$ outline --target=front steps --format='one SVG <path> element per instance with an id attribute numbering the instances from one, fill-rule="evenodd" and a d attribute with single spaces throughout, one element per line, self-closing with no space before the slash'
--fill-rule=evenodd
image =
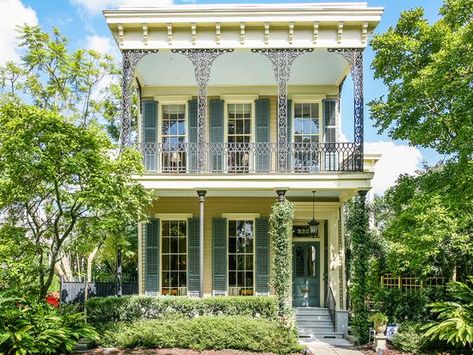
<path id="1" fill-rule="evenodd" d="M 299 337 L 306 340 L 317 338 L 315 339 L 343 338 L 343 333 L 334 331 L 333 325 L 328 308 L 308 307 L 300 307 L 295 309 L 296 321 L 299 334 Z"/>

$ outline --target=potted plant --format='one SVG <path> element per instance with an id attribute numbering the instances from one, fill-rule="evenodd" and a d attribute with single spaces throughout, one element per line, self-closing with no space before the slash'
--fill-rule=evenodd
<path id="1" fill-rule="evenodd" d="M 376 331 L 377 334 L 380 335 L 384 334 L 387 325 L 388 317 L 384 314 L 380 312 L 377 312 L 370 316 L 369 320 L 374 323 L 374 327 Z"/>

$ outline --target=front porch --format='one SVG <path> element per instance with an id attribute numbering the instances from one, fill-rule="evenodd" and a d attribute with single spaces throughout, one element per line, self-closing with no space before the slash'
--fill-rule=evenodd
<path id="1" fill-rule="evenodd" d="M 256 197 L 244 196 L 238 197 L 222 196 L 214 191 L 208 191 L 205 201 L 204 216 L 201 215 L 198 197 L 161 196 L 151 209 L 151 222 L 139 228 L 139 294 L 157 295 L 218 296 L 254 296 L 275 294 L 270 285 L 273 252 L 268 232 L 268 221 L 272 205 L 277 200 L 273 197 Z M 331 307 L 345 310 L 343 223 L 341 217 L 341 204 L 328 194 L 319 193 L 316 198 L 315 209 L 319 227 L 316 235 L 310 235 L 306 226 L 313 213 L 310 193 L 293 193 L 292 200 L 295 206 L 292 235 L 293 263 L 293 307 L 326 307 L 327 295 L 331 294 Z M 203 225 L 203 244 L 200 243 L 201 220 Z M 304 287 L 309 288 L 306 295 L 301 294 Z M 201 259 L 203 267 L 201 272 Z"/>

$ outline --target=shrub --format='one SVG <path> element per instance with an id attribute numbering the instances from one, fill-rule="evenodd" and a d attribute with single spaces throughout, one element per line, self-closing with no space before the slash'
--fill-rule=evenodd
<path id="1" fill-rule="evenodd" d="M 417 322 L 423 322 L 428 320 L 430 315 L 426 306 L 435 299 L 444 299 L 445 290 L 442 288 L 428 288 L 410 289 L 388 288 L 380 287 L 376 294 L 374 296 L 374 308 L 387 315 L 390 322 L 401 323 L 408 321 Z"/>
<path id="2" fill-rule="evenodd" d="M 436 302 L 430 305 L 432 313 L 437 314 L 437 320 L 425 325 L 422 329 L 426 331 L 424 337 L 432 341 L 439 340 L 455 347 L 466 347 L 468 343 L 471 346 L 473 342 L 473 288 L 469 286 L 473 284 L 473 276 L 469 276 L 469 284 L 460 282 L 451 282 L 448 286 L 448 293 L 455 301 L 443 302 Z"/>
<path id="3" fill-rule="evenodd" d="M 157 319 L 167 316 L 174 315 L 189 318 L 210 315 L 245 316 L 253 318 L 276 319 L 277 315 L 277 306 L 276 299 L 270 296 L 252 297 L 211 297 L 199 299 L 197 298 L 166 296 L 155 297 L 151 296 L 124 296 L 122 297 L 92 298 L 87 303 L 87 309 L 88 319 L 91 323 L 96 324 L 114 322 L 130 322 L 142 319 Z"/>
<path id="4" fill-rule="evenodd" d="M 395 348 L 399 350 L 416 354 L 422 352 L 425 348 L 425 342 L 422 338 L 421 324 L 412 322 L 404 322 L 400 327 L 393 337 L 392 339 L 392 343 Z"/>
<path id="5" fill-rule="evenodd" d="M 84 338 L 92 340 L 96 340 L 98 336 L 93 327 L 85 323 L 83 315 L 79 313 L 66 313 L 61 315 L 58 310 L 54 308 L 45 302 L 39 302 L 35 300 L 11 296 L 5 292 L 0 295 L 0 354 L 24 354 L 28 353 L 53 354 L 64 352 L 71 352 L 79 339 Z"/>
<path id="6" fill-rule="evenodd" d="M 100 344 L 108 346 L 112 345 L 122 348 L 133 348 L 137 347 L 146 348 L 189 348 L 197 350 L 210 350 L 233 349 L 258 352 L 274 352 L 280 354 L 299 352 L 303 349 L 298 344 L 297 332 L 292 328 L 286 328 L 275 320 L 260 319 L 238 316 L 206 316 L 187 319 L 174 316 L 156 320 L 142 320 L 129 324 L 113 325 L 111 329 L 105 332 Z"/>

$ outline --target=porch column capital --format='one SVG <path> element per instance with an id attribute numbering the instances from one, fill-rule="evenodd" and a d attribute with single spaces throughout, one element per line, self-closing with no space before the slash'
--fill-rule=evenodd
<path id="1" fill-rule="evenodd" d="M 283 189 L 279 190 L 276 190 L 276 192 L 278 196 L 278 202 L 284 202 L 286 200 L 285 195 L 287 190 L 282 190 Z"/>
<path id="2" fill-rule="evenodd" d="M 199 200 L 200 202 L 204 202 L 205 201 L 205 197 L 207 192 L 206 190 L 198 190 L 196 191 L 198 196 L 199 196 Z"/>
<path id="3" fill-rule="evenodd" d="M 136 66 L 143 57 L 149 54 L 159 52 L 159 49 L 127 49 L 122 51 L 122 64 L 123 68 L 122 75 L 122 88 L 121 117 L 120 146 L 120 151 L 125 147 L 131 144 L 130 138 L 131 136 L 131 123 L 132 119 L 131 117 L 132 87 Z"/>

